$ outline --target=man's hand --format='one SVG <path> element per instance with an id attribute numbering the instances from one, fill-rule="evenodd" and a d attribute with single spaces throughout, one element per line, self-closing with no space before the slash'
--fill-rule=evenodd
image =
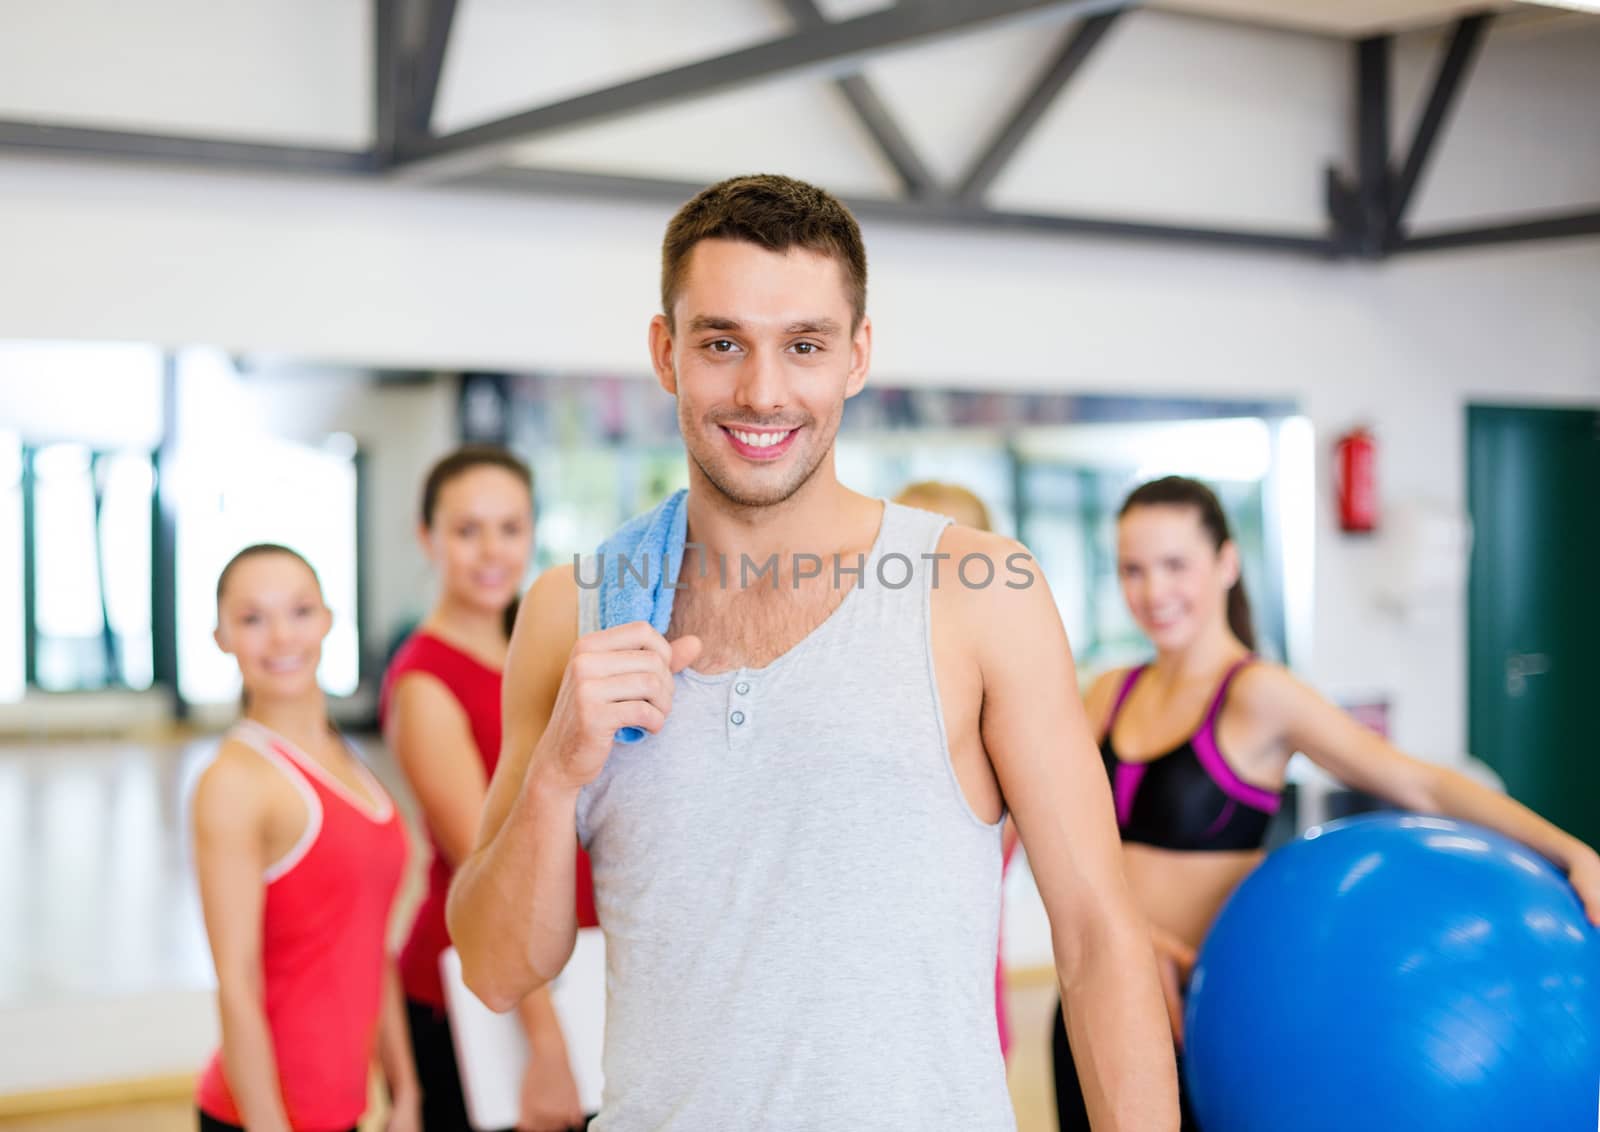
<path id="1" fill-rule="evenodd" d="M 552 785 L 575 791 L 598 777 L 612 748 L 616 731 L 634 726 L 652 734 L 659 731 L 672 707 L 673 675 L 692 663 L 702 649 L 698 637 L 687 636 L 670 643 L 645 622 L 634 622 L 580 637 L 570 654 L 552 713 L 533 763 L 537 773 L 547 774 Z"/>

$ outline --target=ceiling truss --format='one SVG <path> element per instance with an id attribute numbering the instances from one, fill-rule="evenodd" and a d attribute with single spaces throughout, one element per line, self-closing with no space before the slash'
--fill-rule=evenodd
<path id="1" fill-rule="evenodd" d="M 1381 259 L 1401 253 L 1600 235 L 1600 209 L 1499 224 L 1413 234 L 1407 219 L 1417 188 L 1487 37 L 1492 17 L 1485 12 L 1460 19 L 1443 50 L 1428 98 L 1404 155 L 1396 162 L 1388 136 L 1392 37 L 1367 37 L 1350 45 L 1355 76 L 1349 168 L 1326 170 L 1328 224 L 1324 235 L 1214 228 L 992 208 L 984 199 L 1024 141 L 1130 6 L 1122 0 L 910 0 L 854 18 L 829 22 L 813 0 L 778 0 L 794 25 L 790 33 L 739 50 L 559 100 L 470 128 L 439 134 L 431 126 L 458 0 L 374 0 L 374 144 L 368 151 L 291 146 L 0 120 L 0 153 L 39 153 L 245 171 L 393 179 L 527 193 L 555 193 L 680 203 L 704 186 L 688 182 L 529 168 L 508 164 L 508 154 L 532 138 L 785 76 L 827 76 L 901 185 L 895 197 L 852 197 L 848 204 L 862 217 L 942 227 L 1085 235 L 1236 248 L 1319 257 Z M 954 184 L 941 184 L 860 68 L 885 51 L 1016 20 L 1048 18 L 1068 24 L 1057 51 Z"/>

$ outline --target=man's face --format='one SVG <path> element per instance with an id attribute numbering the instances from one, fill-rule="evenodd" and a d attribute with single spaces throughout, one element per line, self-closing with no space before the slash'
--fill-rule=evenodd
<path id="1" fill-rule="evenodd" d="M 846 399 L 863 388 L 870 358 L 871 326 L 866 318 L 853 333 L 845 270 L 839 260 L 798 247 L 777 253 L 743 241 L 710 238 L 692 248 L 674 305 L 672 326 L 660 315 L 651 324 L 652 359 L 662 386 L 677 397 L 680 427 L 688 454 L 711 484 L 737 506 L 758 507 L 780 504 L 807 483 L 831 453 Z"/>

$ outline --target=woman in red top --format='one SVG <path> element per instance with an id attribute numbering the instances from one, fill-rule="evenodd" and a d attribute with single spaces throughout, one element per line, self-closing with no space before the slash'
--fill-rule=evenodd
<path id="1" fill-rule="evenodd" d="M 429 473 L 422 492 L 420 539 L 440 578 L 439 598 L 417 632 L 398 650 L 387 672 L 380 701 L 384 733 L 420 803 L 434 850 L 426 891 L 400 963 L 415 1058 L 422 1083 L 424 1123 L 427 1132 L 453 1132 L 469 1128 L 441 985 L 440 955 L 450 944 L 444 908 L 455 865 L 473 849 L 488 783 L 501 751 L 500 683 L 518 596 L 533 544 L 531 477 L 527 467 L 505 450 L 470 446 L 444 457 Z M 531 994 L 518 1008 L 532 1052 L 522 1083 L 520 1131 L 560 1132 L 585 1122 L 562 1034 L 547 989 Z M 596 925 L 588 863 L 580 851 L 576 884 L 579 926 Z"/>
<path id="2" fill-rule="evenodd" d="M 266 543 L 244 549 L 225 567 L 218 583 L 217 645 L 236 659 L 243 679 L 245 713 L 198 781 L 192 804 L 195 861 L 206 925 L 218 978 L 222 1042 L 200 1080 L 197 1096 L 202 1132 L 246 1128 L 253 1132 L 333 1132 L 354 1127 L 367 1106 L 369 1068 L 377 1049 L 392 1096 L 388 1132 L 416 1132 L 420 1127 L 420 1094 L 407 1043 L 399 984 L 385 946 L 389 915 L 408 852 L 402 821 L 389 797 L 331 726 L 316 673 L 331 618 L 313 570 L 298 553 Z"/>

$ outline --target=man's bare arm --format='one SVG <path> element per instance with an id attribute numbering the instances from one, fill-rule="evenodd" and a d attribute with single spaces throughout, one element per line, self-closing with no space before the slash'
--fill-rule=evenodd
<path id="1" fill-rule="evenodd" d="M 464 981 L 489 1007 L 504 1012 L 560 971 L 570 953 L 577 933 L 574 902 L 576 794 L 525 788 L 536 745 L 547 729 L 568 657 L 577 639 L 577 589 L 570 569 L 557 569 L 540 576 L 519 609 L 502 682 L 502 746 L 486 797 L 475 848 L 459 865 L 449 892 L 447 915 L 451 936 L 462 960 Z"/>
<path id="2" fill-rule="evenodd" d="M 959 604 L 977 652 L 983 683 L 982 740 L 1013 816 L 1051 922 L 1055 957 L 1069 1036 L 1092 1123 L 1096 1129 L 1156 1132 L 1180 1127 L 1176 1069 L 1149 928 L 1125 881 L 1110 789 L 1084 714 L 1068 640 L 1042 572 L 1033 564 L 1034 582 L 1022 589 L 999 584 L 965 594 Z M 1023 548 L 994 536 L 953 529 L 940 547 L 957 559 L 977 551 L 1000 563 Z"/>
<path id="3" fill-rule="evenodd" d="M 446 916 L 468 987 L 493 1009 L 504 1012 L 561 972 L 575 941 L 576 802 L 581 788 L 601 772 L 618 730 L 631 725 L 655 734 L 671 709 L 672 674 L 698 656 L 699 640 L 685 637 L 672 646 L 648 624 L 636 622 L 579 637 L 577 631 L 577 587 L 571 567 L 546 571 L 531 589 L 520 610 L 503 679 L 503 739 L 500 757 L 489 787 L 476 848 L 456 871 Z"/>

